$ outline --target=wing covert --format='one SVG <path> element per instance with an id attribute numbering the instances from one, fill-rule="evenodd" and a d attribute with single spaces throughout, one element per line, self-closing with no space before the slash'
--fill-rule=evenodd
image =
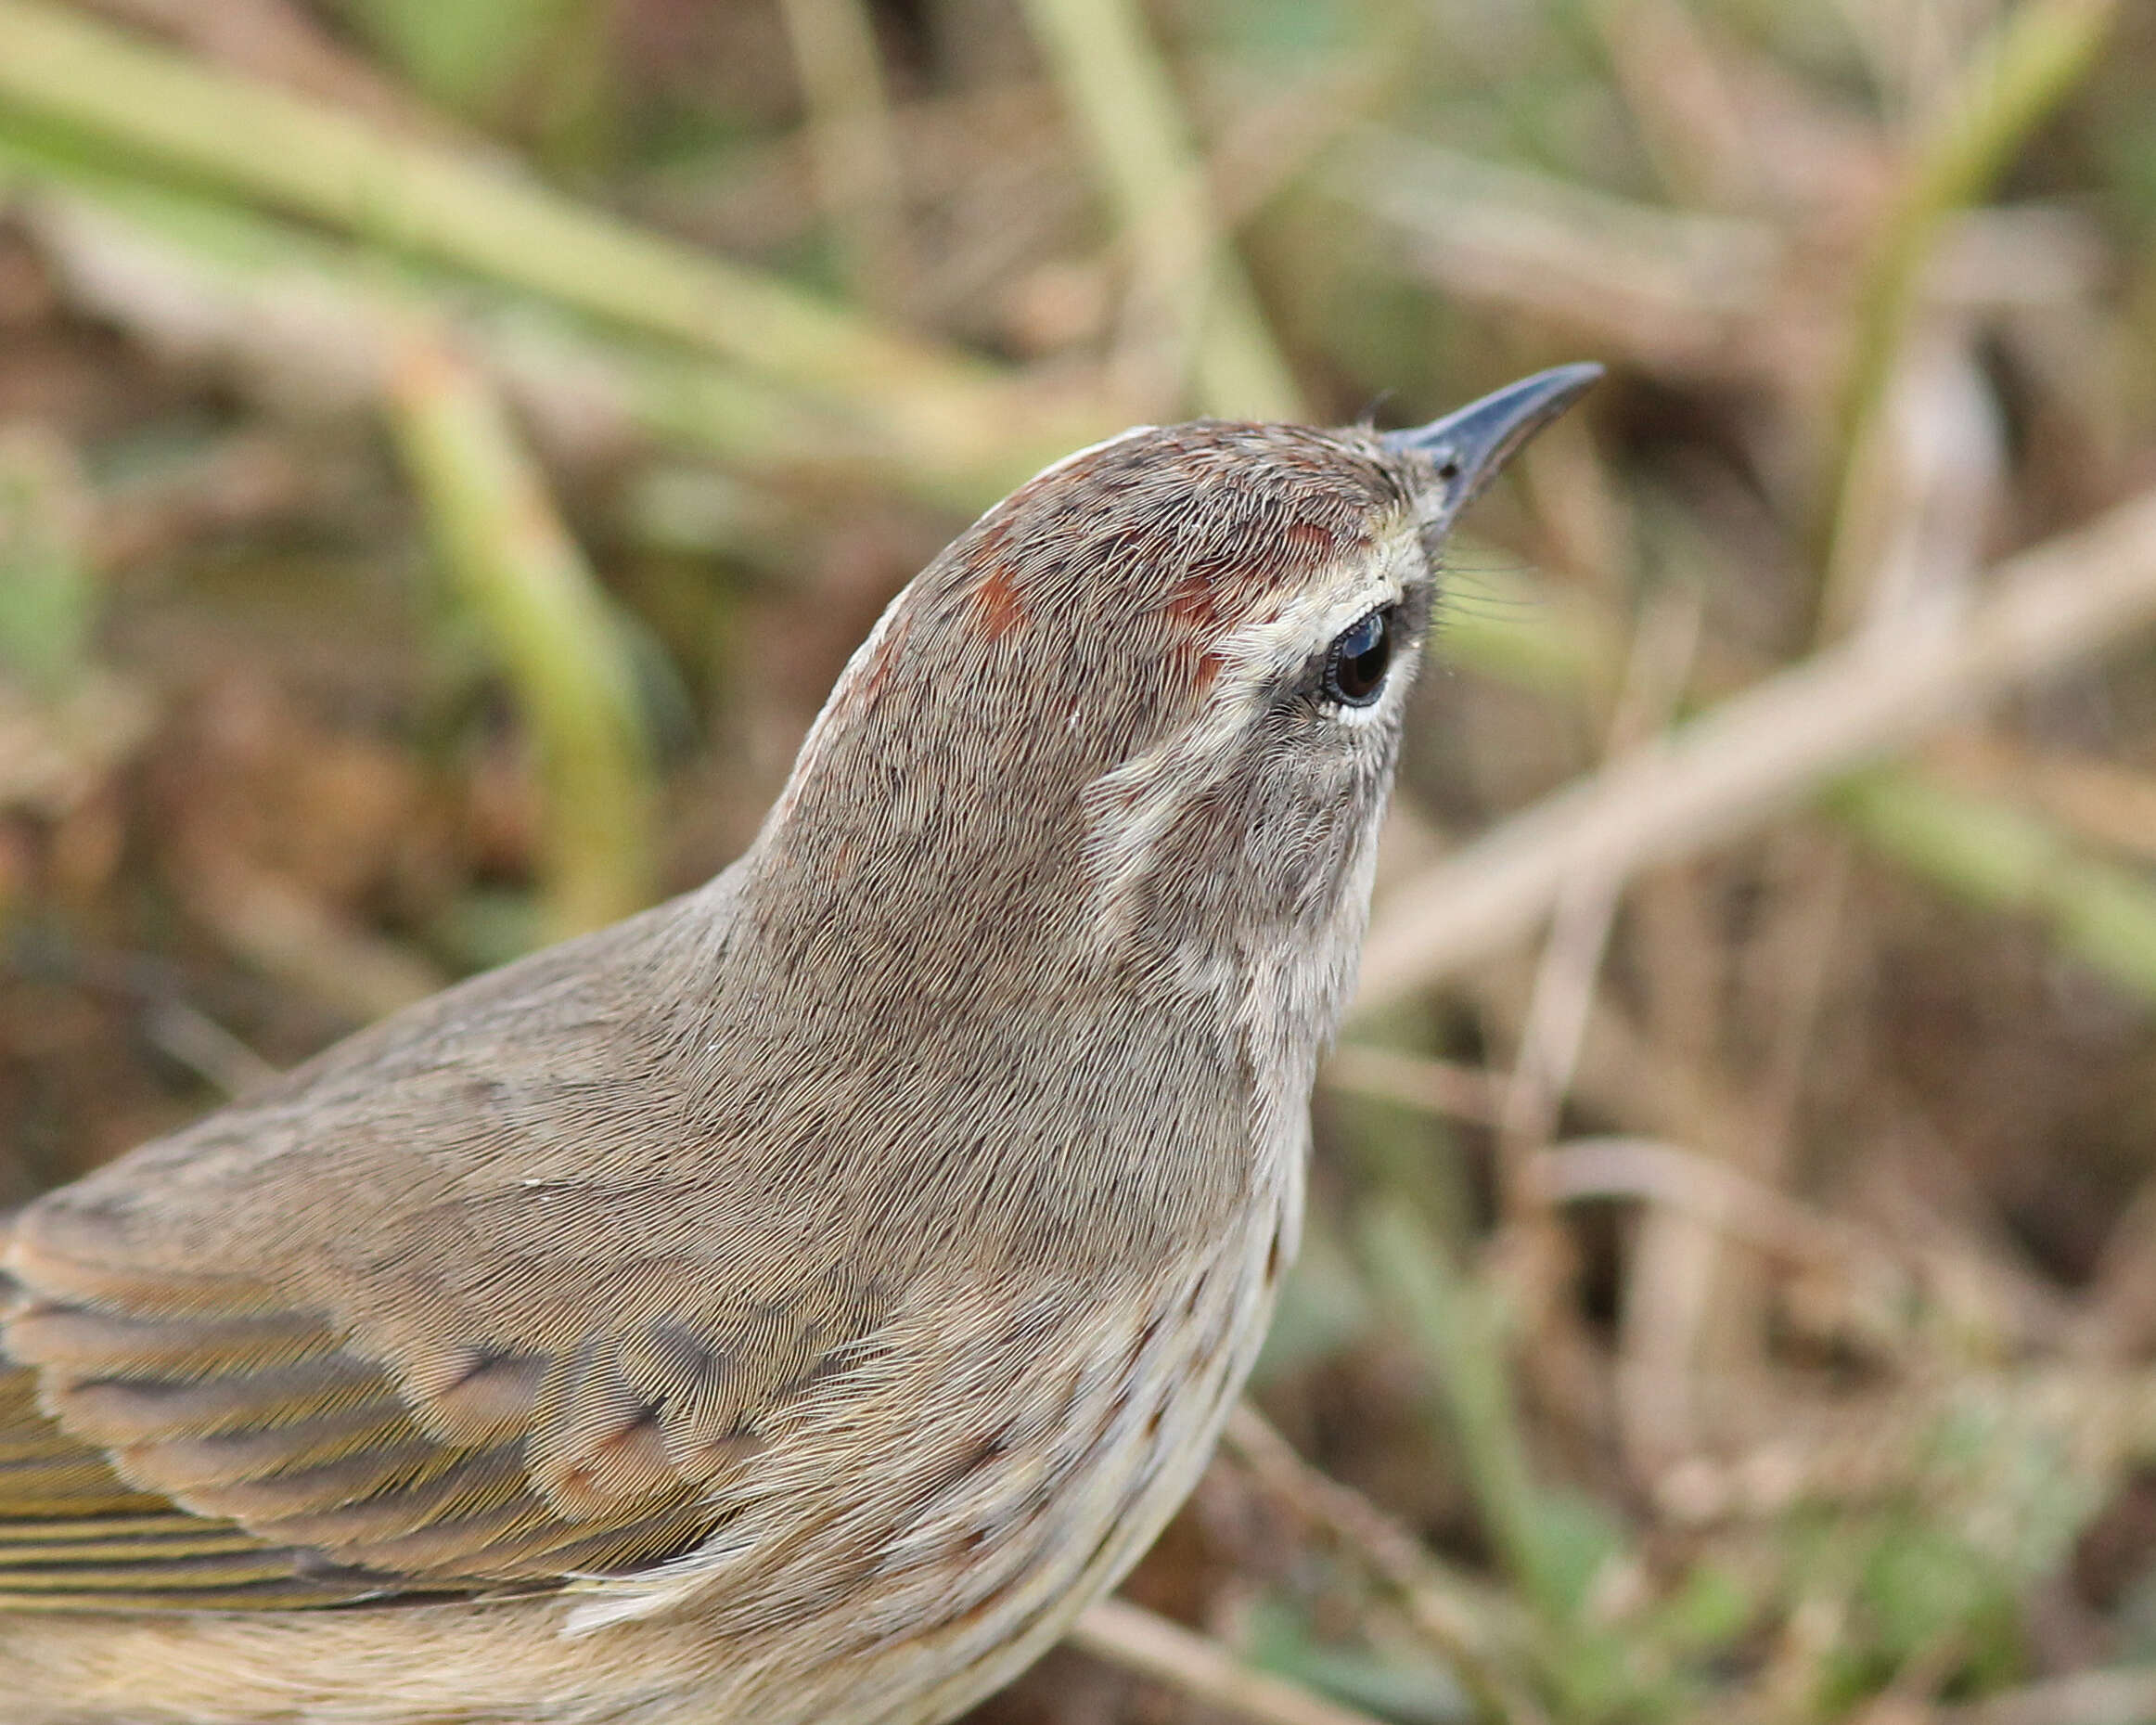
<path id="1" fill-rule="evenodd" d="M 0 1378 L 0 1594 L 56 1604 L 316 1604 L 416 1592 L 467 1592 L 554 1585 L 573 1575 L 641 1571 L 696 1545 L 725 1521 L 727 1487 L 754 1464 L 789 1400 L 874 1332 L 887 1305 L 875 1291 L 828 1268 L 745 1298 L 699 1256 L 610 1255 L 605 1271 L 552 1276 L 577 1297 L 531 1305 L 517 1324 L 487 1331 L 454 1303 L 379 1323 L 278 1306 L 279 1291 L 246 1275 L 195 1275 L 162 1282 L 125 1255 L 108 1271 L 89 1257 L 95 1212 L 72 1215 L 46 1237 L 35 1208 L 18 1224 L 10 1263 L 23 1292 L 0 1337 L 16 1370 Z M 552 1249 L 574 1251 L 604 1207 L 587 1191 Z"/>

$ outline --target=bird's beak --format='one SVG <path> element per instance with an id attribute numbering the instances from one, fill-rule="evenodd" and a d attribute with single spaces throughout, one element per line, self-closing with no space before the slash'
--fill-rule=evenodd
<path id="1" fill-rule="evenodd" d="M 1446 485 L 1444 515 L 1449 520 L 1491 480 L 1533 434 L 1565 410 L 1605 373 L 1599 364 L 1581 363 L 1550 368 L 1505 387 L 1468 406 L 1419 428 L 1383 433 L 1380 440 L 1390 450 L 1418 453 L 1431 461 Z"/>

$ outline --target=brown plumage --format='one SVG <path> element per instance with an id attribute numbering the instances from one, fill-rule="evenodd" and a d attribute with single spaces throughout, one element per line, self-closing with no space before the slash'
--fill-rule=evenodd
<path id="1" fill-rule="evenodd" d="M 986 514 L 898 599 L 840 682 L 766 827 L 743 858 L 700 892 L 452 990 L 343 1043 L 267 1089 L 33 1204 L 14 1225 L 0 1401 L 0 1680 L 24 1725 L 330 1720 L 400 1725 L 942 1719 L 1031 1659 L 1135 1560 L 1187 1489 L 1254 1351 L 1297 1226 L 1310 1076 L 1350 985 L 1411 656 L 1431 606 L 1436 543 L 1473 484 L 1585 381 L 1552 373 L 1417 434 L 1209 424 L 1137 431 L 1062 462 Z"/>

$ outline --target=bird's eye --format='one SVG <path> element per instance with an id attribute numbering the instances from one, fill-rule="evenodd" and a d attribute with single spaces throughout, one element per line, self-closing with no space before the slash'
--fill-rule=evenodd
<path id="1" fill-rule="evenodd" d="M 1327 696 L 1347 706 L 1369 706 L 1380 696 L 1392 658 L 1394 607 L 1389 605 L 1369 612 L 1340 635 L 1329 648 L 1322 684 Z"/>

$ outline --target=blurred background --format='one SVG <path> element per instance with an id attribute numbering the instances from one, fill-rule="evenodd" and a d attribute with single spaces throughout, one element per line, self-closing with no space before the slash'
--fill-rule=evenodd
<path id="1" fill-rule="evenodd" d="M 751 835 L 834 674 L 888 598 L 971 515 L 1049 458 L 1135 421 L 1210 415 L 1414 423 L 1544 364 L 1594 357 L 1612 375 L 1475 510 L 1420 691 L 1357 1012 L 1324 1077 L 1310 1233 L 1252 1396 L 1200 1493 L 1112 1607 L 980 1719 L 1007 1724 L 1777 1720 L 2124 1725 L 2156 1717 L 2156 6 L 2087 0 L 0 0 L 0 1204 L 68 1178 L 446 982 L 705 879 Z"/>

